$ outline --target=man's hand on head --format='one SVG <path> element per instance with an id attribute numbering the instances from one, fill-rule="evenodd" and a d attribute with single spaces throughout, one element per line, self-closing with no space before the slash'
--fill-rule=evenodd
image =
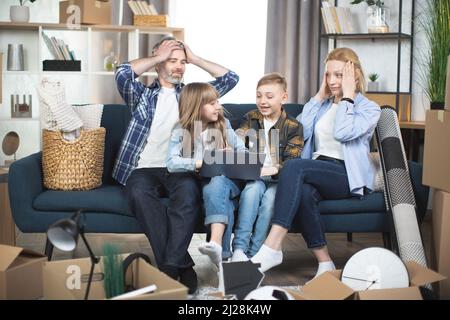
<path id="1" fill-rule="evenodd" d="M 187 63 L 197 65 L 197 64 L 200 59 L 200 57 L 199 57 L 193 53 L 191 49 L 184 43 L 183 43 L 185 50 L 186 55 Z"/>
<path id="2" fill-rule="evenodd" d="M 160 61 L 158 62 L 163 62 L 167 60 L 170 56 L 173 51 L 182 49 L 179 42 L 175 40 L 167 40 L 169 41 L 164 41 L 155 51 L 153 57 L 158 57 Z"/>

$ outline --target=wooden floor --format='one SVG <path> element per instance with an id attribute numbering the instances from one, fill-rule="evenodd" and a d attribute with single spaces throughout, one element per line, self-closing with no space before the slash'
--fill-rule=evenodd
<path id="1" fill-rule="evenodd" d="M 263 284 L 267 285 L 288 286 L 295 286 L 302 285 L 313 277 L 317 267 L 317 263 L 306 246 L 300 234 L 289 234 L 283 244 L 284 260 L 281 265 L 267 272 Z M 375 246 L 383 246 L 381 234 L 374 234 L 364 233 L 362 234 L 353 234 L 353 242 L 348 242 L 345 234 L 327 234 L 328 248 L 337 268 L 342 268 L 350 256 L 363 248 Z M 90 234 L 86 236 L 95 254 L 101 254 L 103 243 L 112 243 L 118 246 L 121 252 L 142 252 L 152 256 L 152 252 L 146 237 L 140 234 L 127 235 L 107 234 Z M 218 287 L 217 270 L 206 256 L 201 255 L 198 250 L 199 244 L 205 240 L 205 234 L 194 234 L 189 250 L 196 264 L 195 268 L 199 278 L 199 285 L 205 287 Z M 44 247 L 45 239 L 45 234 L 23 234 L 19 232 L 17 238 L 17 245 L 23 247 L 42 252 Z M 427 257 L 429 257 L 431 239 L 430 226 L 430 213 L 428 213 L 421 227 L 423 241 Z M 87 256 L 87 252 L 80 240 L 78 247 L 74 253 L 67 253 L 55 250 L 53 259 L 67 259 Z"/>

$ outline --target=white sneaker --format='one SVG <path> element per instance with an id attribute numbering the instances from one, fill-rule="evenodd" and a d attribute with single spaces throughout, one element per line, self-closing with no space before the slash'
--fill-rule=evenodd
<path id="1" fill-rule="evenodd" d="M 248 261 L 249 259 L 246 254 L 245 254 L 243 250 L 239 249 L 236 249 L 233 253 L 231 260 L 233 262 L 237 262 Z"/>
<path id="2" fill-rule="evenodd" d="M 222 246 L 212 241 L 208 242 L 206 242 L 201 244 L 199 248 L 200 253 L 207 255 L 208 255 L 211 260 L 215 265 L 219 266 L 222 261 Z"/>

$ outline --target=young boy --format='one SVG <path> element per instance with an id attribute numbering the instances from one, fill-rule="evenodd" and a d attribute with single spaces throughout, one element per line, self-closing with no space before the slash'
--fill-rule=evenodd
<path id="1" fill-rule="evenodd" d="M 286 78 L 277 73 L 270 73 L 261 78 L 257 84 L 256 101 L 258 109 L 251 111 L 244 116 L 244 120 L 237 132 L 246 142 L 246 147 L 252 151 L 266 154 L 260 180 L 248 182 L 241 194 L 239 206 L 238 219 L 235 229 L 235 236 L 233 240 L 233 252 L 232 261 L 246 261 L 256 253 L 263 243 L 267 235 L 274 209 L 274 203 L 277 186 L 277 177 L 285 161 L 290 159 L 299 157 L 303 147 L 303 127 L 294 117 L 289 116 L 283 108 L 288 98 Z"/>

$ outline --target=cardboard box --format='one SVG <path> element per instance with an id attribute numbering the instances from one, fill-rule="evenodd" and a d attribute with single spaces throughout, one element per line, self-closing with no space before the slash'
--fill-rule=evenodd
<path id="1" fill-rule="evenodd" d="M 447 65 L 446 85 L 446 92 L 445 105 L 445 109 L 450 110 L 450 56 L 449 54 Z"/>
<path id="2" fill-rule="evenodd" d="M 29 250 L 17 247 L 8 246 L 4 245 L 0 245 L 0 300 L 8 299 L 9 300 L 29 300 L 41 298 L 43 294 L 42 279 L 42 272 L 43 264 L 48 258 L 42 254 Z"/>
<path id="3" fill-rule="evenodd" d="M 58 261 L 46 262 L 43 268 L 43 287 L 44 299 L 51 300 L 83 300 L 85 294 L 91 263 L 89 258 L 83 258 Z M 184 286 L 148 264 L 141 259 L 131 265 L 132 271 L 127 279 L 127 283 L 131 283 L 131 275 L 132 273 L 133 286 L 137 289 L 154 284 L 158 287 L 155 292 L 138 296 L 130 299 L 137 300 L 182 300 L 187 298 L 187 287 Z M 102 269 L 102 261 L 95 265 L 89 296 L 89 300 L 100 300 L 105 299 L 104 285 Z M 123 258 L 127 257 L 124 254 Z"/>
<path id="4" fill-rule="evenodd" d="M 341 274 L 341 270 L 326 272 L 310 281 L 302 287 L 301 293 L 289 290 L 296 300 L 342 300 L 346 299 L 369 300 L 421 300 L 422 298 L 419 288 L 419 286 L 443 280 L 445 277 L 427 268 L 421 266 L 415 262 L 409 260 L 406 264 L 410 280 L 410 287 L 406 288 L 390 289 L 376 289 L 356 292 L 352 289 L 340 281 Z"/>
<path id="5" fill-rule="evenodd" d="M 438 190 L 435 190 L 433 196 L 432 219 L 432 236 L 433 242 L 432 251 L 435 265 L 433 267 L 441 274 L 447 277 L 446 280 L 439 282 L 438 290 L 441 299 L 450 299 L 450 193 Z"/>
<path id="6" fill-rule="evenodd" d="M 423 173 L 423 184 L 432 187 L 448 192 L 450 192 L 450 150 L 449 146 L 450 136 L 450 112 L 447 110 L 427 110 L 426 115 L 425 137 L 424 148 Z"/>
<path id="7" fill-rule="evenodd" d="M 411 94 L 403 94 L 399 93 L 399 104 L 397 112 L 399 121 L 403 121 L 407 122 L 411 121 Z M 380 106 L 388 105 L 394 108 L 396 107 L 396 98 L 397 94 L 393 93 L 366 93 L 365 96 L 369 99 L 375 102 Z"/>
<path id="8" fill-rule="evenodd" d="M 60 2 L 59 7 L 60 18 L 59 19 L 60 23 L 63 24 L 67 23 L 68 19 L 74 14 L 72 13 L 67 13 L 67 8 L 71 5 L 77 5 L 80 9 L 80 17 L 81 19 L 80 24 L 96 24 L 111 25 L 111 3 L 107 0 L 68 0 Z"/>

